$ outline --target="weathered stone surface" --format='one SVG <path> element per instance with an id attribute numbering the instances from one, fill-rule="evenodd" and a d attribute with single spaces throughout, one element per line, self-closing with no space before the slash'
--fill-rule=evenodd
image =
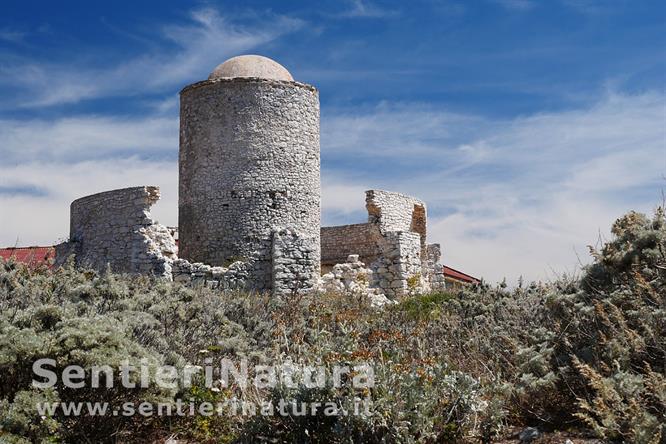
<path id="1" fill-rule="evenodd" d="M 188 86 L 181 93 L 181 108 L 179 208 L 179 228 L 180 258 L 220 266 L 239 260 L 252 263 L 249 273 L 249 288 L 259 290 L 271 290 L 273 281 L 272 268 L 272 243 L 273 227 L 289 228 L 305 238 L 314 239 L 312 259 L 316 261 L 315 274 L 319 275 L 320 247 L 320 180 L 319 103 L 317 89 L 300 83 L 250 78 L 209 80 Z"/>
<path id="2" fill-rule="evenodd" d="M 421 238 L 422 248 L 426 249 L 426 226 L 427 216 L 425 203 L 418 199 L 401 193 L 392 192 L 381 190 L 368 190 L 366 193 L 366 208 L 368 212 L 370 223 L 376 223 L 383 234 L 394 231 L 409 231 L 418 233 Z"/>
<path id="3" fill-rule="evenodd" d="M 439 245 L 434 246 L 429 250 L 426 244 L 426 205 L 421 201 L 408 195 L 379 190 L 368 190 L 366 194 L 366 207 L 368 211 L 368 223 L 331 227 L 321 227 L 322 255 L 322 268 L 326 271 L 331 270 L 337 278 L 335 263 L 341 262 L 342 257 L 352 254 L 358 255 L 361 261 L 369 264 L 369 268 L 373 273 L 369 285 L 369 289 L 376 289 L 390 298 L 395 298 L 408 294 L 443 288 L 444 281 L 439 260 Z"/>
<path id="4" fill-rule="evenodd" d="M 172 273 L 174 281 L 193 286 L 206 286 L 212 289 L 221 289 L 225 290 L 234 289 L 247 289 L 248 270 L 252 265 L 241 261 L 231 263 L 228 268 L 222 267 L 216 267 L 200 263 L 191 263 L 183 259 L 176 259 L 172 264 Z"/>
<path id="5" fill-rule="evenodd" d="M 321 227 L 321 255 L 322 271 L 329 271 L 333 265 L 345 262 L 347 258 L 350 254 L 356 254 L 363 263 L 370 264 L 378 259 L 383 241 L 383 236 L 376 224 L 364 223 L 358 224 L 329 227 Z"/>
<path id="6" fill-rule="evenodd" d="M 337 264 L 332 267 L 331 271 L 322 275 L 318 283 L 317 289 L 321 292 L 329 292 L 344 293 L 368 297 L 372 305 L 379 307 L 393 302 L 386 297 L 378 288 L 371 288 L 370 284 L 373 280 L 373 271 L 365 267 L 364 263 L 358 260 L 358 255 L 349 255 L 346 262 Z"/>
<path id="7" fill-rule="evenodd" d="M 160 198 L 159 187 L 143 186 L 109 191 L 88 196 L 75 200 L 70 206 L 70 236 L 69 241 L 56 246 L 56 264 L 62 264 L 70 254 L 74 254 L 77 265 L 104 271 L 108 264 L 112 271 L 123 273 L 138 273 L 151 274 L 171 278 L 171 261 L 176 258 L 176 244 L 168 228 L 152 221 L 149 209 Z"/>
<path id="8" fill-rule="evenodd" d="M 423 263 L 423 271 L 425 279 L 429 284 L 431 291 L 440 291 L 445 289 L 445 278 L 442 265 L 440 264 L 441 252 L 441 248 L 440 244 L 428 244 L 426 250 L 426 259 Z"/>
<path id="9" fill-rule="evenodd" d="M 276 229 L 273 233 L 272 259 L 273 267 L 272 290 L 274 295 L 278 296 L 309 292 L 316 288 L 319 280 L 319 270 L 320 266 L 318 238 L 308 238 L 288 229 Z"/>
<path id="10" fill-rule="evenodd" d="M 235 78 L 244 77 L 288 81 L 293 81 L 293 77 L 283 66 L 269 58 L 257 55 L 243 55 L 229 59 L 216 67 L 209 77 L 209 80 L 228 78 Z"/>

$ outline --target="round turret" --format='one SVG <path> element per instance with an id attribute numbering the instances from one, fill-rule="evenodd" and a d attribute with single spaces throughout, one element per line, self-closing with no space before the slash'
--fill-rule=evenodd
<path id="1" fill-rule="evenodd" d="M 181 91 L 179 169 L 179 256 L 190 261 L 225 267 L 236 259 L 251 262 L 250 288 L 261 290 L 271 290 L 272 256 L 272 234 L 281 229 L 289 229 L 316 241 L 315 261 L 319 263 L 320 200 L 319 97 L 315 87 L 294 81 L 288 71 L 276 62 L 261 56 L 240 56 L 228 60 L 217 67 L 207 80 L 188 86 Z"/>

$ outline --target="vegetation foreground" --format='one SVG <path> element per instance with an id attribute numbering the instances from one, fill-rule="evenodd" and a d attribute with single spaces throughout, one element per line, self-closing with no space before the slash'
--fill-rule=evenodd
<path id="1" fill-rule="evenodd" d="M 0 262 L 0 442 L 154 442 L 172 438 L 189 442 L 492 442 L 512 428 L 536 427 L 540 430 L 575 430 L 609 442 L 666 444 L 666 220 L 660 207 L 652 218 L 631 212 L 613 224 L 613 238 L 599 250 L 591 250 L 595 261 L 578 277 L 564 277 L 552 283 L 523 285 L 514 289 L 481 285 L 454 293 L 417 295 L 382 309 L 372 309 L 364 297 L 327 294 L 276 299 L 267 296 L 196 289 L 144 277 L 130 277 L 64 268 L 56 270 L 32 269 L 13 262 Z M 69 364 L 118 366 L 127 359 L 182 367 L 187 363 L 204 366 L 204 360 L 245 357 L 256 363 L 281 362 L 289 358 L 298 363 L 317 365 L 372 363 L 376 380 L 374 388 L 361 390 L 347 386 L 312 389 L 302 386 L 206 388 L 199 379 L 191 387 L 166 390 L 154 387 L 127 389 L 118 384 L 111 389 L 32 388 L 33 362 L 43 357 L 56 359 L 59 373 Z M 43 401 L 105 401 L 117 406 L 127 401 L 185 400 L 217 402 L 233 397 L 244 399 L 288 399 L 332 401 L 348 407 L 358 398 L 371 398 L 369 415 L 327 416 L 238 415 L 149 417 L 39 415 L 34 406 Z"/>

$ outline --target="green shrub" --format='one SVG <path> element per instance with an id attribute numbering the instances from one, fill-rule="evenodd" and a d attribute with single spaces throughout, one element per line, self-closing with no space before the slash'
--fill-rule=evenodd
<path id="1" fill-rule="evenodd" d="M 267 295 L 194 289 L 145 277 L 132 277 L 74 269 L 72 265 L 53 271 L 44 268 L 32 269 L 12 261 L 0 262 L 0 429 L 0 442 L 143 442 L 172 436 L 196 442 L 490 442 L 508 426 L 536 425 L 543 429 L 586 428 L 605 440 L 644 443 L 666 443 L 666 225 L 661 208 L 652 218 L 630 212 L 613 225 L 613 238 L 599 250 L 591 250 L 594 260 L 579 279 L 563 277 L 551 283 L 523 285 L 515 289 L 484 284 L 456 291 L 412 296 L 380 311 L 360 297 L 335 294 L 294 295 L 280 300 Z M 125 360 L 174 365 L 203 365 L 206 359 L 246 357 L 256 364 L 287 360 L 305 365 L 373 363 L 376 385 L 360 391 L 347 386 L 318 389 L 277 387 L 268 389 L 230 387 L 222 390 L 206 388 L 199 378 L 192 387 L 171 390 L 147 389 L 69 389 L 59 385 L 48 391 L 32 388 L 32 362 L 42 357 L 56 358 L 58 370 L 71 363 L 88 369 L 97 364 L 118 365 Z M 221 401 L 234 397 L 256 400 L 287 398 L 305 401 L 333 401 L 342 406 L 351 407 L 357 398 L 371 399 L 369 413 L 356 416 L 257 416 L 227 415 L 207 417 L 93 417 L 39 416 L 34 408 L 36 402 L 105 401 L 115 406 L 127 401 Z"/>

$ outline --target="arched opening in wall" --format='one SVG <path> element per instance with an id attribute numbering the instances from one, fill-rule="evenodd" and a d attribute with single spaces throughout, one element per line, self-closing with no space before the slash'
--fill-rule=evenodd
<path id="1" fill-rule="evenodd" d="M 415 204 L 412 214 L 412 218 L 411 222 L 410 231 L 418 233 L 420 236 L 421 244 L 421 248 L 422 254 L 426 254 L 426 213 L 425 206 L 417 204 Z"/>

